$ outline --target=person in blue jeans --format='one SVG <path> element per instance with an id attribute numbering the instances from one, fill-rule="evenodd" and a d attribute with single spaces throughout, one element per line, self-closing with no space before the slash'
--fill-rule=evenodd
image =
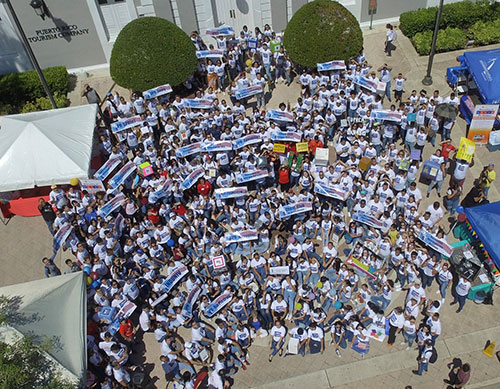
<path id="1" fill-rule="evenodd" d="M 413 374 L 420 375 L 422 375 L 424 371 L 428 371 L 428 365 L 433 352 L 432 340 L 427 340 L 425 343 L 424 349 L 417 359 L 418 361 L 418 370 L 412 370 Z"/>
<path id="2" fill-rule="evenodd" d="M 392 297 L 392 290 L 394 287 L 394 282 L 391 280 L 387 280 L 384 285 L 382 289 L 382 293 L 380 295 L 374 296 L 371 297 L 371 301 L 372 301 L 378 305 L 380 309 L 385 311 L 387 307 L 388 307 L 391 301 Z"/>
<path id="3" fill-rule="evenodd" d="M 335 346 L 336 350 L 336 355 L 341 358 L 340 348 L 345 349 L 347 348 L 347 343 L 345 337 L 345 328 L 341 321 L 339 320 L 334 323 L 334 325 L 331 330 L 331 334 L 332 338 L 331 343 Z"/>

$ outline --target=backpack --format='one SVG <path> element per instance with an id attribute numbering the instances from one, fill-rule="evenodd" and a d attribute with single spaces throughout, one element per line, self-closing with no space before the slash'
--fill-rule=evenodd
<path id="1" fill-rule="evenodd" d="M 432 348 L 432 353 L 429 359 L 429 362 L 433 364 L 434 363 L 435 363 L 438 357 L 437 351 L 435 347 Z"/>

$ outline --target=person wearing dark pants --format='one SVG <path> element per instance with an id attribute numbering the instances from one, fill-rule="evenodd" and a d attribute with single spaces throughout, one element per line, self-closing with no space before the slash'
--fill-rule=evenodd
<path id="1" fill-rule="evenodd" d="M 458 282 L 455 288 L 454 300 L 453 301 L 450 305 L 459 304 L 459 306 L 456 312 L 458 313 L 461 312 L 465 304 L 467 297 L 469 291 L 471 287 L 471 283 L 469 281 L 462 277 L 460 277 Z"/>
<path id="2" fill-rule="evenodd" d="M 412 370 L 413 374 L 420 375 L 422 375 L 424 371 L 428 371 L 428 367 L 430 359 L 432 355 L 433 351 L 432 341 L 428 339 L 425 343 L 425 346 L 422 352 L 417 359 L 418 361 L 418 370 Z"/>
<path id="3" fill-rule="evenodd" d="M 394 343 L 396 338 L 396 334 L 401 331 L 404 325 L 404 321 L 405 321 L 403 313 L 403 307 L 397 307 L 386 317 L 388 320 L 389 329 L 388 340 L 388 346 L 391 347 Z"/>

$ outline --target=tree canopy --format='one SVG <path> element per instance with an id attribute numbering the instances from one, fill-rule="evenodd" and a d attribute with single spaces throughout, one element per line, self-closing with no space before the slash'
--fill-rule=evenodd
<path id="1" fill-rule="evenodd" d="M 190 38 L 176 25 L 165 19 L 154 17 L 144 17 L 133 20 L 122 29 L 115 42 L 112 50 L 110 62 L 110 72 L 113 79 L 120 86 L 138 91 L 144 91 L 163 84 L 179 85 L 195 72 L 198 63 L 195 47 Z"/>
<path id="2" fill-rule="evenodd" d="M 319 63 L 335 60 L 346 60 L 357 55 L 363 46 L 363 36 L 358 21 L 348 10 L 336 1 L 324 0 L 316 0 L 303 6 L 295 13 L 285 29 L 283 43 L 290 57 L 294 62 L 307 67 L 315 67 Z"/>

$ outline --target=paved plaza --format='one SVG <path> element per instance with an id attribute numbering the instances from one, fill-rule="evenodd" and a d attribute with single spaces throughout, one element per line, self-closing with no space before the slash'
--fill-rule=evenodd
<path id="1" fill-rule="evenodd" d="M 340 359 L 335 355 L 334 348 L 329 345 L 330 333 L 326 335 L 327 343 L 324 354 L 300 356 L 276 357 L 272 363 L 268 362 L 269 349 L 268 338 L 257 339 L 251 347 L 249 360 L 251 364 L 245 372 L 238 372 L 234 377 L 234 388 L 306 388 L 310 389 L 333 388 L 403 388 L 410 384 L 414 389 L 425 388 L 447 388 L 443 380 L 448 377 L 447 365 L 455 356 L 472 365 L 472 378 L 467 388 L 500 388 L 500 363 L 495 356 L 490 358 L 483 354 L 482 350 L 487 340 L 496 341 L 500 351 L 500 311 L 497 305 L 477 305 L 469 300 L 460 314 L 455 313 L 456 307 L 449 307 L 450 295 L 440 313 L 443 331 L 437 342 L 438 359 L 421 378 L 411 373 L 417 366 L 417 350 L 406 350 L 406 345 L 399 345 L 403 337 L 399 335 L 394 346 L 389 348 L 386 342 L 370 341 L 370 351 L 364 359 L 352 350 L 344 350 Z M 51 254 L 51 237 L 41 217 L 29 218 L 14 217 L 7 225 L 0 225 L 2 269 L 0 273 L 0 286 L 35 280 L 44 277 L 41 258 Z M 368 61 L 376 69 L 385 62 L 392 67 L 393 76 L 400 72 L 407 78 L 405 97 L 413 89 L 426 89 L 429 95 L 435 89 L 439 89 L 442 97 L 448 96 L 451 90 L 445 79 L 446 68 L 457 64 L 455 59 L 461 52 L 437 54 L 434 60 L 433 75 L 434 85 L 425 88 L 421 83 L 426 71 L 427 57 L 419 57 L 408 39 L 399 31 L 397 45 L 392 57 L 385 57 L 384 50 L 385 27 L 377 27 L 372 30 L 365 30 L 365 50 Z M 106 71 L 97 71 L 85 77 L 79 76 L 69 97 L 73 106 L 85 103 L 80 94 L 83 84 L 88 83 L 97 90 L 102 97 L 110 90 L 116 90 L 128 97 L 129 92 L 116 87 Z M 166 383 L 159 361 L 160 347 L 151 333 L 144 336 L 147 352 L 144 358 L 152 379 L 148 387 L 165 388 Z M 483 167 L 490 162 L 496 162 L 497 170 L 500 166 L 500 152 L 490 153 L 485 146 L 478 146 L 475 155 L 475 165 L 469 169 L 462 198 L 471 188 L 474 178 L 478 177 Z M 275 108 L 281 102 L 294 104 L 300 92 L 299 86 L 294 82 L 289 88 L 279 83 L 266 107 Z M 465 136 L 465 121 L 459 118 L 452 132 L 453 143 L 457 146 L 461 136 Z M 497 179 L 489 193 L 489 202 L 500 201 L 500 185 Z M 389 309 L 404 304 L 404 294 L 396 291 Z M 61 250 L 54 261 L 63 270 L 65 258 L 70 258 L 70 253 Z M 434 190 L 430 198 L 423 198 L 421 208 L 425 208 L 438 199 Z M 430 299 L 438 298 L 436 283 L 426 293 Z M 424 161 L 433 151 L 430 145 L 424 149 Z M 448 232 L 449 225 L 446 214 L 442 224 Z M 420 189 L 425 193 L 426 187 L 419 184 Z M 449 175 L 443 188 L 448 188 Z M 454 241 L 451 233 L 449 242 Z"/>

